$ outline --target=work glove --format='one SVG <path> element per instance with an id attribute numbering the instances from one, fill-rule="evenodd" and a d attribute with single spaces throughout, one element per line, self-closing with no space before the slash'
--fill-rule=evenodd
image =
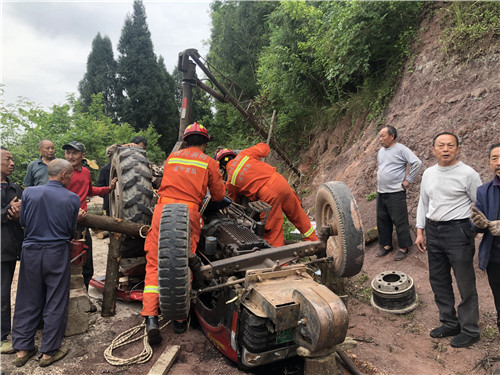
<path id="1" fill-rule="evenodd" d="M 490 231 L 493 236 L 500 236 L 500 220 L 495 220 L 497 221 L 490 221 L 488 227 Z"/>
<path id="2" fill-rule="evenodd" d="M 480 229 L 484 229 L 488 228 L 490 222 L 489 221 L 482 212 L 475 207 L 472 207 L 472 209 L 471 220 L 476 227 Z"/>

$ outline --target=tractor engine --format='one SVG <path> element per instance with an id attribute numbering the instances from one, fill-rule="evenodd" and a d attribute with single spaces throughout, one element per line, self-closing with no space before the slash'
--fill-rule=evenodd
<path id="1" fill-rule="evenodd" d="M 236 222 L 232 219 L 228 218 L 220 218 L 212 221 L 208 224 L 205 224 L 202 230 L 199 249 L 211 260 L 218 260 L 253 252 L 263 248 L 269 248 L 270 246 L 264 239 L 256 234 L 259 230 L 259 222 L 250 223 L 242 222 Z"/>

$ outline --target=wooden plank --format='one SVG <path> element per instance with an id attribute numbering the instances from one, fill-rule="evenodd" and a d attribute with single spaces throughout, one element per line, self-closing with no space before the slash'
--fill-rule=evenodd
<path id="1" fill-rule="evenodd" d="M 156 362 L 150 370 L 147 375 L 166 375 L 177 357 L 180 350 L 180 345 L 172 345 L 165 350 L 160 356 Z"/>

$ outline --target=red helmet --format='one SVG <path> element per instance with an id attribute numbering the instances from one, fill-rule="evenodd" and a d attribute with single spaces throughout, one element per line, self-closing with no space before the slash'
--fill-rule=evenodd
<path id="1" fill-rule="evenodd" d="M 195 123 L 192 124 L 186 127 L 185 132 L 184 130 L 183 140 L 185 140 L 187 136 L 194 135 L 198 134 L 203 136 L 208 140 L 206 141 L 210 140 L 210 136 L 206 128 L 202 125 L 195 122 Z"/>
<path id="2" fill-rule="evenodd" d="M 232 158 L 236 157 L 236 155 L 232 150 L 228 149 L 220 149 L 216 154 L 215 158 L 219 163 L 222 161 L 228 162 L 230 160 L 229 157 L 233 157 Z"/>

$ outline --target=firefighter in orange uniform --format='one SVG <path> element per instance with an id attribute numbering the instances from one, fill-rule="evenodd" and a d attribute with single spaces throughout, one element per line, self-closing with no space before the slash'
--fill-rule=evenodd
<path id="1" fill-rule="evenodd" d="M 198 123 L 193 123 L 186 128 L 183 138 L 188 148 L 171 153 L 165 164 L 161 186 L 158 192 L 159 198 L 154 211 L 152 223 L 145 242 L 145 249 L 147 262 L 146 267 L 145 285 L 143 295 L 143 308 L 141 315 L 145 317 L 149 344 L 157 344 L 162 340 L 158 323 L 159 294 L 158 289 L 158 236 L 161 214 L 164 204 L 180 203 L 188 205 L 190 219 L 190 231 L 191 253 L 195 254 L 203 223 L 199 209 L 209 188 L 213 201 L 220 201 L 224 199 L 225 189 L 219 169 L 218 163 L 212 158 L 206 155 L 204 151 L 210 138 L 207 129 Z M 186 321 L 181 322 L 174 322 L 174 332 L 179 333 L 186 331 Z"/>
<path id="2" fill-rule="evenodd" d="M 263 142 L 254 146 L 244 150 L 231 160 L 233 153 L 226 149 L 220 150 L 216 156 L 222 167 L 226 167 L 227 177 L 226 186 L 229 197 L 238 203 L 241 195 L 248 197 L 252 201 L 260 200 L 272 205 L 265 227 L 264 239 L 274 247 L 284 246 L 283 221 L 283 212 L 302 234 L 305 240 L 314 241 L 318 240 L 311 222 L 301 206 L 301 202 L 284 177 L 276 171 L 274 167 L 260 160 L 271 152 L 269 146 Z"/>

